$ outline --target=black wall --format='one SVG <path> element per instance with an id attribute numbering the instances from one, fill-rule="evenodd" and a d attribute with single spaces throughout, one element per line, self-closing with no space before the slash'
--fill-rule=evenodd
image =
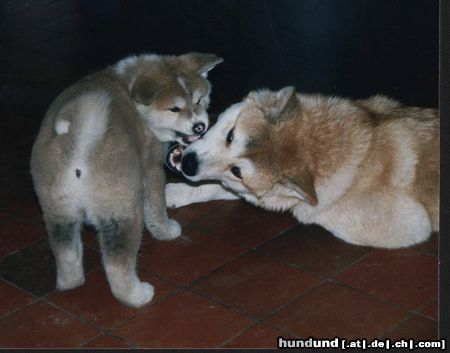
<path id="1" fill-rule="evenodd" d="M 214 88 L 212 107 L 218 109 L 241 99 L 249 90 L 264 87 L 275 89 L 294 84 L 299 91 L 348 96 L 358 98 L 381 92 L 399 99 L 406 104 L 438 106 L 438 76 L 439 2 L 435 0 L 162 0 L 154 1 L 134 0 L 130 1 L 112 0 L 56 1 L 44 0 L 40 10 L 21 8 L 26 1 L 7 1 L 2 3 L 0 15 L 3 63 L 0 67 L 0 92 L 3 104 L 46 106 L 58 91 L 85 74 L 102 68 L 131 53 L 151 52 L 169 54 L 177 54 L 195 50 L 215 53 L 226 59 L 210 75 Z"/>

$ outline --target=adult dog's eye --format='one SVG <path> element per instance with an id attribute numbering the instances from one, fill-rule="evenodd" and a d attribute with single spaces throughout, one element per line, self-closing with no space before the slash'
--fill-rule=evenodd
<path id="1" fill-rule="evenodd" d="M 227 144 L 231 144 L 232 140 L 233 142 L 234 136 L 234 128 L 232 128 L 228 133 L 226 139 Z"/>
<path id="2" fill-rule="evenodd" d="M 169 109 L 170 111 L 175 113 L 180 111 L 181 109 L 179 107 L 175 106 L 176 107 L 173 107 Z"/>
<path id="3" fill-rule="evenodd" d="M 239 167 L 235 166 L 234 165 L 231 169 L 232 174 L 237 177 L 237 178 L 242 179 L 241 171 Z"/>

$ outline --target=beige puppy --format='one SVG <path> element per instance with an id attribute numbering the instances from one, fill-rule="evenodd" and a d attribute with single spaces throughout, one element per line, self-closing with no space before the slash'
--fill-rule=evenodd
<path id="1" fill-rule="evenodd" d="M 153 286 L 139 281 L 135 270 L 137 253 L 141 241 L 143 225 L 158 239 L 172 239 L 180 235 L 181 229 L 177 222 L 167 218 L 164 190 L 165 180 L 163 168 L 164 142 L 175 140 L 185 144 L 193 141 L 208 128 L 207 108 L 209 103 L 210 85 L 206 78 L 207 72 L 223 60 L 212 54 L 189 53 L 181 56 L 144 55 L 129 57 L 102 71 L 89 76 L 63 91 L 52 104 L 47 112 L 32 150 L 31 169 L 35 189 L 39 199 L 51 245 L 57 263 L 57 289 L 64 290 L 74 288 L 84 283 L 82 260 L 83 247 L 80 238 L 80 230 L 84 222 L 95 225 L 99 231 L 99 238 L 105 270 L 112 292 L 117 299 L 129 305 L 139 307 L 153 298 Z"/>
<path id="2" fill-rule="evenodd" d="M 185 184 L 169 184 L 166 190 L 167 204 L 173 208 L 194 202 L 241 197 L 254 204 L 270 210 L 289 210 L 301 222 L 321 225 L 343 240 L 353 244 L 387 248 L 406 247 L 426 240 L 432 231 L 438 230 L 438 119 L 436 110 L 402 106 L 397 102 L 382 96 L 353 101 L 346 99 L 313 95 L 296 94 L 293 88 L 288 87 L 276 92 L 264 90 L 252 92 L 240 103 L 232 106 L 219 117 L 218 121 L 203 138 L 186 149 L 182 159 L 182 172 L 191 181 L 218 180 L 228 191 L 215 184 L 192 187 Z"/>

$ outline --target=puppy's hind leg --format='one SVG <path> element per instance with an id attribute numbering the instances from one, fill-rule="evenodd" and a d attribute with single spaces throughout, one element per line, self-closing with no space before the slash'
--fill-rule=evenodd
<path id="1" fill-rule="evenodd" d="M 49 237 L 50 245 L 56 260 L 57 274 L 57 288 L 60 290 L 67 290 L 75 288 L 84 284 L 83 255 L 83 246 L 81 242 L 80 235 L 81 221 L 69 218 L 53 217 L 46 217 L 46 226 Z"/>
<path id="2" fill-rule="evenodd" d="M 153 298 L 154 292 L 154 288 L 149 283 L 141 282 L 136 273 L 136 259 L 142 236 L 142 220 L 132 219 L 111 219 L 100 222 L 99 227 L 99 237 L 105 271 L 112 293 L 117 299 L 130 306 L 139 307 L 147 303 Z"/>

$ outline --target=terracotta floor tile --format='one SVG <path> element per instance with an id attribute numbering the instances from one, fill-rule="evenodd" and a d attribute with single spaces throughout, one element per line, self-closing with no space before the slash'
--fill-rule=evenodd
<path id="1" fill-rule="evenodd" d="M 192 224 L 198 227 L 220 236 L 224 239 L 249 247 L 255 247 L 273 238 L 297 224 L 297 222 L 290 214 L 286 213 L 269 212 L 253 206 L 240 200 L 236 201 L 227 201 L 223 206 L 212 212 L 192 222 Z"/>
<path id="2" fill-rule="evenodd" d="M 335 237 L 322 227 L 315 225 L 307 225 L 299 224 L 281 236 L 266 244 L 258 250 L 278 258 L 288 263 L 302 266 L 309 270 L 327 277 L 332 276 L 338 272 L 364 256 L 370 252 L 370 248 L 352 245 L 345 242 Z"/>
<path id="3" fill-rule="evenodd" d="M 45 237 L 45 231 L 44 227 L 21 217 L 17 216 L 5 217 L 2 220 L 2 225 L 0 229 L 0 258 L 13 253 L 24 248 L 37 241 Z"/>
<path id="4" fill-rule="evenodd" d="M 253 326 L 246 330 L 241 334 L 225 344 L 222 348 L 273 348 L 271 349 L 277 348 L 277 340 L 279 336 L 288 337 L 283 332 L 268 326 L 262 324 L 258 324 Z"/>
<path id="5" fill-rule="evenodd" d="M 18 312 L 0 320 L 0 347 L 5 348 L 32 348 L 43 347 L 47 348 L 54 347 L 62 348 L 77 347 L 90 338 L 100 333 L 92 327 L 85 324 L 73 317 L 45 303 L 39 302 L 31 305 Z"/>
<path id="6" fill-rule="evenodd" d="M 428 301 L 437 297 L 438 281 L 438 262 L 435 256 L 423 254 L 411 249 L 403 249 L 399 250 L 379 250 L 375 251 L 370 254 L 360 262 L 338 275 L 336 279 L 350 286 L 379 297 L 405 306 L 412 309 L 417 309 L 423 307 Z"/>
<path id="7" fill-rule="evenodd" d="M 178 221 L 182 225 L 189 223 L 194 220 L 206 214 L 207 214 L 223 205 L 224 201 L 217 200 L 217 201 L 206 202 L 202 203 L 197 203 L 186 206 L 180 208 L 172 209 L 168 209 L 168 213 L 169 217 L 174 219 Z"/>
<path id="8" fill-rule="evenodd" d="M 405 317 L 406 312 L 387 303 L 381 302 L 355 290 L 338 284 L 327 282 L 315 288 L 304 295 L 267 320 L 267 323 L 286 329 L 297 334 L 301 337 L 310 337 L 333 338 L 337 336 L 348 339 L 361 338 L 372 338 L 377 337 Z"/>
<path id="9" fill-rule="evenodd" d="M 126 338 L 128 341 L 136 343 L 138 347 L 159 348 L 210 348 L 219 346 L 248 326 L 252 324 L 250 320 L 211 301 L 187 292 L 182 292 L 166 299 L 150 307 L 142 314 L 121 325 L 113 334 Z"/>
<path id="10" fill-rule="evenodd" d="M 194 283 L 193 287 L 205 294 L 217 299 L 223 303 L 243 311 L 258 318 L 262 318 L 308 289 L 316 285 L 321 281 L 320 277 L 305 271 L 291 267 L 265 256 L 251 253 L 246 255 L 227 265 L 198 282 Z"/>
<path id="11" fill-rule="evenodd" d="M 436 321 L 425 318 L 417 315 L 413 315 L 404 321 L 394 329 L 388 333 L 385 337 L 396 340 L 403 339 L 428 340 L 434 340 L 438 339 L 438 325 Z"/>
<path id="12" fill-rule="evenodd" d="M 47 294 L 56 289 L 56 268 L 55 261 L 46 238 L 20 251 L 5 258 L 0 261 L 0 276 L 4 279 L 12 283 L 37 297 Z M 85 247 L 84 252 L 84 267 L 86 273 L 100 266 L 99 254 L 95 251 Z"/>
<path id="13" fill-rule="evenodd" d="M 88 247 L 97 251 L 101 251 L 100 250 L 97 238 L 97 232 L 93 229 L 85 227 L 81 232 L 82 236 L 82 241 L 84 245 Z"/>
<path id="14" fill-rule="evenodd" d="M 160 275 L 164 278 L 176 283 L 183 284 L 187 284 L 205 275 L 245 252 L 246 250 L 237 246 L 228 243 L 222 240 L 208 235 L 202 230 L 188 227 L 184 227 L 182 236 L 174 240 L 168 241 L 161 241 L 152 238 L 149 242 L 141 247 L 139 259 L 139 267 L 149 272 Z"/>
<path id="15" fill-rule="evenodd" d="M 27 305 L 34 301 L 34 298 L 30 295 L 17 288 L 6 282 L 0 279 L 0 317 L 8 313 L 18 309 L 23 306 Z"/>
<path id="16" fill-rule="evenodd" d="M 122 338 L 108 335 L 102 335 L 84 345 L 83 348 L 118 348 L 116 349 L 125 348 L 131 348 L 129 344 L 124 340 Z"/>
<path id="17" fill-rule="evenodd" d="M 27 220 L 32 219 L 40 215 L 41 215 L 41 210 L 38 201 L 36 197 L 28 197 L 30 198 L 22 199 L 18 200 L 9 205 L 6 211 L 10 213 L 11 215 L 15 216 L 20 215 L 22 220 L 27 219 Z"/>
<path id="18" fill-rule="evenodd" d="M 113 297 L 108 284 L 103 269 L 98 269 L 86 276 L 86 283 L 82 286 L 73 290 L 61 292 L 58 291 L 51 294 L 46 300 L 51 302 L 74 314 L 78 317 L 82 317 L 101 327 L 106 328 L 112 327 L 138 311 L 137 309 L 126 306 Z M 139 279 L 151 283 L 155 288 L 155 296 L 151 303 L 159 300 L 177 289 L 175 287 L 151 275 L 142 272 Z"/>
<path id="19" fill-rule="evenodd" d="M 438 320 L 438 316 L 439 308 L 438 300 L 432 300 L 431 302 L 424 307 L 421 311 L 421 313 L 435 320 Z"/>

